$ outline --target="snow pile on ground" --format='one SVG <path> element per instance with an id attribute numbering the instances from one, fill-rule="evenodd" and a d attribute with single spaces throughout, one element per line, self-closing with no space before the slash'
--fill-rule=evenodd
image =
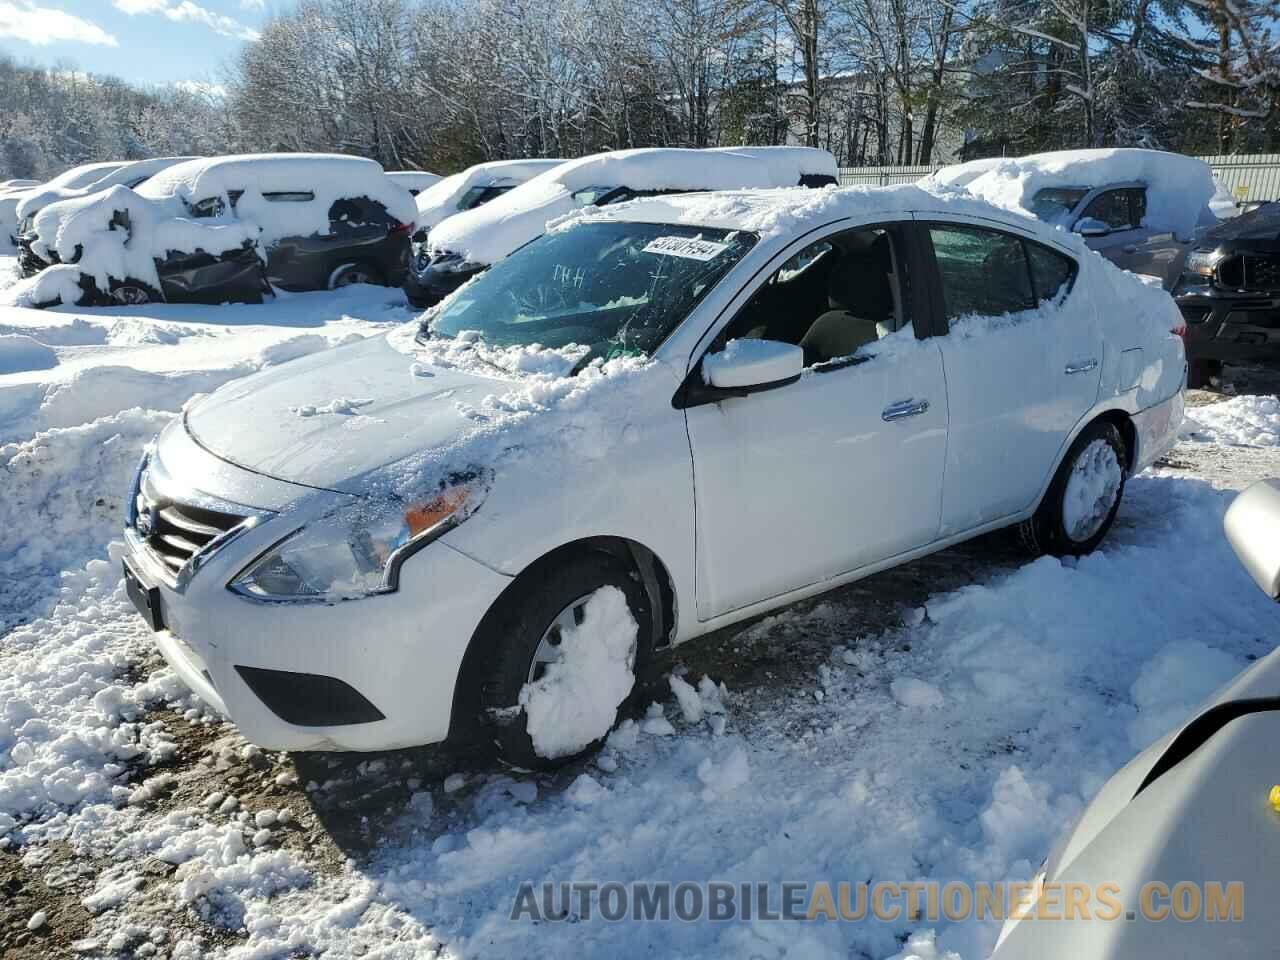
<path id="1" fill-rule="evenodd" d="M 628 607 L 625 594 L 615 586 L 600 587 L 585 604 L 583 623 L 561 631 L 560 660 L 549 665 L 544 676 L 522 688 L 518 702 L 527 715 L 527 730 L 538 755 L 551 759 L 573 755 L 607 734 L 614 725 L 618 709 L 634 687 L 634 665 L 638 627 Z"/>
<path id="2" fill-rule="evenodd" d="M 1143 225 L 1159 231 L 1170 231 L 1184 239 L 1190 239 L 1216 189 L 1209 166 L 1193 157 L 1159 151 L 1129 148 L 1113 148 L 1051 152 L 1042 154 L 960 165 L 960 169 L 947 168 L 921 182 L 930 189 L 962 191 L 1001 207 L 1030 215 L 1035 195 L 1045 188 L 1098 187 L 1113 183 L 1137 182 L 1147 185 L 1147 207 Z"/>
<path id="3" fill-rule="evenodd" d="M 0 375 L 31 370 L 49 369 L 58 363 L 56 354 L 51 348 L 29 336 L 18 334 L 0 335 Z"/>
<path id="4" fill-rule="evenodd" d="M 1280 446 L 1280 398 L 1273 396 L 1259 396 L 1245 395 L 1233 397 L 1216 403 L 1197 406 L 1188 413 L 1182 432 L 1191 439 L 1228 444 L 1259 446 Z"/>

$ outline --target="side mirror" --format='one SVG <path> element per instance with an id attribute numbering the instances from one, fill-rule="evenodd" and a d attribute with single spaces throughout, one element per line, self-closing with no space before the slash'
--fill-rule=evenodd
<path id="1" fill-rule="evenodd" d="M 1280 479 L 1266 479 L 1254 483 L 1235 498 L 1226 512 L 1223 523 L 1227 538 L 1243 567 L 1266 594 L 1274 600 L 1280 598 Z"/>
<path id="2" fill-rule="evenodd" d="M 673 397 L 672 404 L 676 409 L 684 409 L 785 386 L 799 380 L 804 366 L 804 353 L 802 347 L 784 342 L 757 339 L 731 340 L 723 350 L 705 355 L 699 365 L 692 370 Z"/>
<path id="3" fill-rule="evenodd" d="M 419 228 L 412 236 L 412 242 L 418 244 L 422 244 L 427 241 L 429 233 L 426 228 Z"/>
<path id="4" fill-rule="evenodd" d="M 1094 238 L 1108 235 L 1112 230 L 1105 222 L 1092 218 L 1086 217 L 1078 220 L 1073 228 L 1074 232 L 1086 238 Z"/>

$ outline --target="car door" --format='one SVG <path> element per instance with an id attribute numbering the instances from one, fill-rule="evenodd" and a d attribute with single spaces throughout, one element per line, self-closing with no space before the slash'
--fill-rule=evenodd
<path id="1" fill-rule="evenodd" d="M 799 380 L 777 389 L 688 407 L 685 412 L 695 474 L 697 616 L 704 620 L 825 580 L 927 544 L 937 537 L 948 410 L 941 356 L 920 304 L 918 241 L 912 224 L 897 223 L 840 232 L 809 242 L 737 299 L 734 317 L 704 352 L 716 352 L 732 339 L 758 338 L 798 343 L 806 349 L 806 368 Z M 853 299 L 872 288 L 854 278 L 854 264 L 871 270 L 877 262 L 885 266 L 888 287 L 873 283 L 877 304 L 842 303 L 849 310 L 836 310 L 832 289 L 848 290 Z M 691 378 L 700 378 L 700 351 L 692 359 Z M 811 335 L 821 319 L 826 338 Z"/>
<path id="2" fill-rule="evenodd" d="M 1072 289 L 1079 265 L 1062 251 L 1034 241 L 1005 227 L 965 218 L 932 214 L 922 225 L 935 266 L 934 305 L 946 322 L 947 335 L 938 338 L 945 370 L 950 416 L 940 534 L 950 536 L 973 530 L 1023 511 L 1033 505 L 1074 426 L 1096 402 L 1103 354 L 1096 316 L 1084 295 Z"/>

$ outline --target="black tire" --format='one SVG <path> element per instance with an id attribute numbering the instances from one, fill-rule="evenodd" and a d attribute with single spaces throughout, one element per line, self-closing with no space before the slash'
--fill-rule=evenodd
<path id="1" fill-rule="evenodd" d="M 1113 423 L 1099 420 L 1092 423 L 1081 432 L 1063 460 L 1044 498 L 1033 517 L 1019 524 L 1017 531 L 1023 547 L 1032 555 L 1079 556 L 1090 553 L 1099 545 L 1111 526 L 1121 503 L 1127 476 L 1127 449 L 1121 433 Z M 1095 518 L 1088 528 L 1088 535 L 1078 539 L 1079 531 L 1073 532 L 1067 529 L 1064 516 L 1068 487 L 1077 465 L 1086 455 L 1094 443 L 1100 441 L 1109 446 L 1120 469 L 1120 481 L 1114 492 L 1114 500 L 1099 521 Z"/>
<path id="2" fill-rule="evenodd" d="M 163 296 L 148 284 L 137 280 L 130 279 L 118 282 L 113 282 L 107 298 L 109 305 L 118 306 L 139 306 L 163 302 Z"/>
<path id="3" fill-rule="evenodd" d="M 371 264 L 364 262 L 351 262 L 341 264 L 332 271 L 329 280 L 329 289 L 334 290 L 357 283 L 363 283 L 379 285 L 384 283 L 381 271 Z"/>
<path id="4" fill-rule="evenodd" d="M 477 673 L 478 687 L 476 698 L 484 734 L 494 745 L 501 762 L 527 769 L 553 769 L 599 748 L 603 735 L 576 754 L 550 759 L 538 756 L 527 730 L 527 718 L 518 701 L 522 689 L 529 679 L 534 655 L 543 636 L 559 614 L 577 600 L 611 584 L 623 592 L 638 627 L 634 674 L 643 676 L 651 659 L 652 617 L 646 593 L 638 575 L 625 563 L 606 552 L 585 552 L 527 572 L 499 601 L 497 607 L 485 618 L 473 639 L 481 653 Z M 625 713 L 620 705 L 618 719 Z"/>
<path id="5" fill-rule="evenodd" d="M 1189 388 L 1195 389 L 1208 388 L 1211 384 L 1211 378 L 1221 376 L 1222 370 L 1222 361 L 1199 358 L 1188 361 L 1188 367 L 1187 384 Z"/>

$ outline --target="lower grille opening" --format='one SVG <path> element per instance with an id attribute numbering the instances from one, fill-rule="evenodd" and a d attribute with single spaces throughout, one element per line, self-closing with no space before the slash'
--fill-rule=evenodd
<path id="1" fill-rule="evenodd" d="M 237 665 L 235 669 L 252 690 L 275 715 L 285 722 L 300 726 L 337 726 L 373 722 L 385 719 L 384 715 L 365 697 L 344 681 L 327 676 L 257 668 Z"/>

